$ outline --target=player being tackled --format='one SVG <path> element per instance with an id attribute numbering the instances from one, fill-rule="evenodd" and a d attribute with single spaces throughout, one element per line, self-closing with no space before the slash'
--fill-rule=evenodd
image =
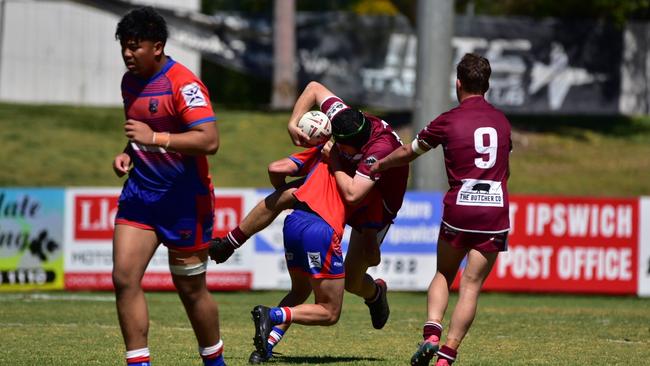
<path id="1" fill-rule="evenodd" d="M 353 207 L 366 198 L 372 190 L 378 191 L 374 209 L 356 210 L 346 221 L 353 228 L 345 261 L 345 290 L 363 298 L 369 309 L 373 327 L 380 330 L 384 327 L 390 315 L 386 283 L 379 279 L 375 280 L 367 273 L 367 269 L 377 265 L 381 262 L 380 246 L 391 224 L 402 204 L 408 178 L 408 165 L 386 170 L 378 175 L 369 171 L 370 166 L 402 145 L 400 139 L 387 123 L 376 117 L 350 107 L 324 86 L 316 82 L 310 82 L 294 106 L 288 129 L 294 144 L 301 146 L 310 146 L 310 139 L 298 126 L 299 118 L 314 105 L 318 105 L 331 121 L 335 144 L 331 151 L 329 164 L 344 202 Z M 294 180 L 293 185 L 285 186 L 284 162 L 274 162 L 269 167 L 269 177 L 276 191 L 261 202 L 225 238 L 215 238 L 210 255 L 218 264 L 226 261 L 236 249 L 245 243 L 249 237 L 267 227 L 282 210 L 291 208 L 297 200 L 293 194 L 302 182 Z M 294 159 L 292 167 L 302 169 L 302 162 Z"/>

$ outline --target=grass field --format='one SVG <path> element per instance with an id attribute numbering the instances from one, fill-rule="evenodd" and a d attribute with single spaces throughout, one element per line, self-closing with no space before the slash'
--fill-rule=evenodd
<path id="1" fill-rule="evenodd" d="M 511 176 L 508 189 L 513 193 L 608 196 L 625 196 L 650 195 L 650 119 L 566 117 L 561 118 L 512 116 L 514 150 L 511 156 Z M 111 167 L 113 157 L 124 148 L 126 142 L 122 131 L 123 114 L 120 108 L 88 108 L 0 104 L 0 154 L 3 158 L 0 164 L 0 186 L 120 186 L 122 181 L 114 176 Z M 224 110 L 217 108 L 222 146 L 216 156 L 210 158 L 211 169 L 216 187 L 270 187 L 266 174 L 266 167 L 269 162 L 286 156 L 295 150 L 286 133 L 287 112 L 242 111 Z M 404 132 L 404 140 L 410 141 L 412 133 Z"/>
<path id="2" fill-rule="evenodd" d="M 478 315 L 460 351 L 459 365 L 648 365 L 650 358 L 650 300 L 624 297 L 525 295 L 487 294 L 481 296 Z M 0 294 L 0 327 L 2 334 L 0 352 L 0 365 L 123 365 L 123 346 L 116 318 L 112 293 L 49 293 L 45 294 Z M 281 353 L 271 364 L 311 365 L 406 365 L 421 336 L 421 327 L 424 320 L 426 295 L 421 293 L 390 292 L 391 318 L 382 331 L 372 329 L 366 307 L 361 300 L 351 295 L 346 295 L 343 312 L 339 323 L 332 327 L 308 327 L 294 324 L 276 350 Z M 155 365 L 200 365 L 194 337 L 177 296 L 172 293 L 147 293 L 151 321 L 149 345 Z M 282 298 L 282 292 L 255 292 L 251 293 L 214 293 L 220 305 L 220 316 L 227 363 L 231 366 L 245 365 L 252 350 L 253 329 L 249 311 L 256 304 L 275 304 Z M 454 294 L 451 304 L 457 299 Z"/>
<path id="3" fill-rule="evenodd" d="M 478 316 L 461 349 L 458 365 L 650 365 L 650 299 L 622 297 L 484 294 L 481 299 Z M 650 195 L 650 120 L 621 118 L 554 118 L 517 116 L 512 118 L 514 129 L 509 189 L 512 193 L 588 196 L 627 196 Z M 123 112 L 118 108 L 86 108 L 0 104 L 0 186 L 119 186 L 123 182 L 112 174 L 112 158 L 126 145 L 122 130 Z M 45 294 L 0 294 L 0 365 L 123 365 L 123 347 L 112 293 L 51 293 Z M 419 340 L 425 315 L 426 294 L 390 292 L 392 315 L 385 330 L 372 330 L 365 305 L 356 297 L 347 295 L 340 323 L 327 329 L 294 326 L 276 351 L 284 353 L 271 364 L 314 365 L 406 365 Z M 266 164 L 295 151 L 286 134 L 287 113 L 223 110 L 217 107 L 221 140 L 220 152 L 210 159 L 215 187 L 267 187 Z M 150 347 L 155 365 L 200 365 L 193 334 L 177 297 L 174 293 L 147 293 L 151 320 Z M 228 365 L 245 365 L 252 347 L 253 331 L 249 311 L 256 304 L 275 305 L 283 295 L 279 292 L 252 292 L 248 293 L 214 293 L 220 305 L 223 338 L 225 342 Z M 404 132 L 404 140 L 410 140 L 410 133 Z"/>

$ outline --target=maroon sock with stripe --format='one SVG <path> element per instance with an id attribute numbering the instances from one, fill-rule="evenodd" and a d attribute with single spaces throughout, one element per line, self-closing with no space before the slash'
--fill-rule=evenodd
<path id="1" fill-rule="evenodd" d="M 445 359 L 450 365 L 456 360 L 457 356 L 457 351 L 445 345 L 443 345 L 437 353 L 438 355 L 438 359 Z"/>
<path id="2" fill-rule="evenodd" d="M 424 325 L 423 330 L 423 340 L 429 340 L 434 343 L 438 343 L 441 337 L 442 330 L 443 328 L 441 324 L 436 322 L 431 321 L 427 321 Z"/>

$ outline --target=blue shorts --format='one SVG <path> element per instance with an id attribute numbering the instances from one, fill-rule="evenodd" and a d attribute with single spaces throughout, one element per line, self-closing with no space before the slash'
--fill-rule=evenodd
<path id="1" fill-rule="evenodd" d="M 341 244 L 341 240 L 331 227 L 321 217 L 316 214 L 296 209 L 286 217 L 283 228 L 285 255 L 288 269 L 301 271 L 315 278 L 344 278 L 345 274 Z"/>
<path id="2" fill-rule="evenodd" d="M 118 202 L 118 211 L 116 215 L 115 224 L 124 224 L 147 230 L 154 230 L 163 244 L 172 249 L 194 251 L 206 248 L 212 235 L 214 216 L 214 198 L 213 193 L 206 189 L 204 194 L 198 194 L 193 190 L 181 187 L 164 192 L 151 191 L 143 189 L 127 179 Z"/>

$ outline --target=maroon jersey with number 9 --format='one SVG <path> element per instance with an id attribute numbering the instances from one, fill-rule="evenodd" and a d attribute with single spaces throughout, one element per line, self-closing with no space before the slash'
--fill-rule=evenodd
<path id="1" fill-rule="evenodd" d="M 455 229 L 462 231 L 488 233 L 504 232 L 509 230 L 509 206 L 507 186 L 509 163 L 509 155 L 512 148 L 510 124 L 502 112 L 496 109 L 481 96 L 474 96 L 466 99 L 457 107 L 439 116 L 417 134 L 418 142 L 433 148 L 439 145 L 443 146 L 446 170 L 450 187 L 444 198 L 443 222 Z"/>

